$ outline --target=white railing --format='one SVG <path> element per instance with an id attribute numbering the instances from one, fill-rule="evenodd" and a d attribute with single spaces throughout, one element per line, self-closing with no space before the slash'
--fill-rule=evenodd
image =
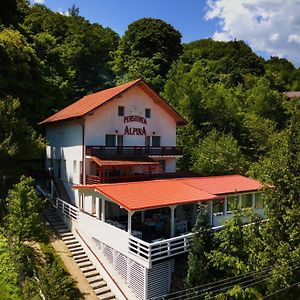
<path id="1" fill-rule="evenodd" d="M 78 208 L 71 204 L 66 202 L 59 198 L 55 198 L 57 197 L 53 198 L 52 199 L 52 205 L 63 214 L 70 218 L 74 220 L 78 220 L 79 211 Z"/>
<path id="2" fill-rule="evenodd" d="M 149 261 L 149 262 L 153 262 L 164 259 L 169 257 L 187 252 L 189 248 L 190 241 L 194 233 L 189 233 L 187 234 L 151 243 L 148 243 L 132 236 L 129 237 L 129 251 L 142 258 Z"/>

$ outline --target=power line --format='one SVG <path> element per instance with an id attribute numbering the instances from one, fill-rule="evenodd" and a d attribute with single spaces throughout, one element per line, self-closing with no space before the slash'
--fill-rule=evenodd
<path id="1" fill-rule="evenodd" d="M 206 293 L 203 293 L 199 295 L 192 295 L 187 298 L 184 299 L 187 300 L 191 300 L 196 299 L 200 297 L 206 296 L 205 300 L 207 300 L 214 299 L 217 295 L 218 294 L 214 295 L 210 296 L 211 295 L 206 295 Z M 251 286 L 255 285 L 264 281 L 269 277 L 270 277 L 270 274 L 267 274 L 263 276 L 263 279 L 261 279 L 252 283 L 245 285 L 243 285 L 243 288 L 247 288 Z M 222 288 L 212 292 L 213 293 L 218 293 L 224 290 L 228 290 L 230 288 L 234 286 L 234 285 L 228 287 Z M 300 283 L 300 282 L 297 283 L 283 289 L 281 290 L 287 289 L 299 283 Z M 280 289 L 279 291 L 275 292 L 274 293 L 267 296 L 266 297 L 266 298 L 281 291 Z M 300 265 L 296 265 L 298 266 L 292 269 L 293 270 L 300 268 Z M 168 298 L 168 300 L 173 300 L 176 298 Z"/>
<path id="2" fill-rule="evenodd" d="M 300 280 L 299 282 L 297 282 L 287 287 L 281 289 L 277 291 L 267 295 L 266 296 L 261 299 L 264 299 L 269 298 L 269 297 L 279 293 L 290 288 L 299 284 L 300 284 Z"/>
<path id="3" fill-rule="evenodd" d="M 207 293 L 207 291 L 214 289 L 213 293 L 215 293 L 225 289 L 228 289 L 237 284 L 244 285 L 253 281 L 256 281 L 252 285 L 256 284 L 264 280 L 257 281 L 258 279 L 263 278 L 270 276 L 270 274 L 266 274 L 258 278 L 249 278 L 266 272 L 273 269 L 279 265 L 273 265 L 275 266 L 270 266 L 263 269 L 259 271 L 255 271 L 225 279 L 206 284 L 201 285 L 194 288 L 185 289 L 180 291 L 174 292 L 170 294 L 158 297 L 151 298 L 152 300 L 159 299 L 163 299 L 168 296 L 168 299 L 171 300 L 179 299 L 183 296 L 193 296 L 197 292 L 202 293 L 195 296 L 199 297 L 203 295 L 203 292 Z M 296 269 L 300 267 L 297 263 L 294 264 L 289 267 Z M 289 265 L 293 262 L 298 262 L 300 258 L 289 261 Z M 221 286 L 227 285 L 225 288 Z M 173 295 L 170 299 L 169 297 Z"/>

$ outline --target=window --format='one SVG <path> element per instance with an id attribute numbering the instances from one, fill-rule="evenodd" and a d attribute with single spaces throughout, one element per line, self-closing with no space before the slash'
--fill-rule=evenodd
<path id="1" fill-rule="evenodd" d="M 252 194 L 243 194 L 245 195 L 241 195 L 241 208 L 248 208 L 252 207 Z"/>
<path id="2" fill-rule="evenodd" d="M 77 163 L 75 159 L 73 162 L 73 173 L 76 173 L 77 171 Z"/>
<path id="3" fill-rule="evenodd" d="M 160 173 L 164 173 L 165 171 L 165 160 L 159 160 L 159 167 L 158 172 Z"/>
<path id="4" fill-rule="evenodd" d="M 237 196 L 228 196 L 227 199 L 227 205 L 226 209 L 227 213 L 231 213 L 232 210 L 238 207 L 238 205 L 239 197 Z"/>
<path id="5" fill-rule="evenodd" d="M 260 209 L 264 208 L 264 204 L 262 198 L 261 199 L 261 195 L 260 193 L 256 193 L 255 196 L 255 207 L 256 209 Z"/>
<path id="6" fill-rule="evenodd" d="M 124 116 L 124 106 L 118 106 L 118 116 Z"/>
<path id="7" fill-rule="evenodd" d="M 160 136 L 152 136 L 152 147 L 160 147 Z"/>
<path id="8" fill-rule="evenodd" d="M 213 201 L 213 213 L 215 216 L 219 215 L 223 215 L 224 213 L 224 200 L 220 200 L 216 201 Z"/>
<path id="9" fill-rule="evenodd" d="M 150 136 L 145 136 L 145 145 L 146 147 L 150 147 Z"/>
<path id="10" fill-rule="evenodd" d="M 123 146 L 123 135 L 117 135 L 117 146 Z"/>
<path id="11" fill-rule="evenodd" d="M 151 109 L 150 108 L 146 108 L 145 111 L 145 117 L 147 118 L 151 118 Z"/>
<path id="12" fill-rule="evenodd" d="M 115 135 L 107 134 L 105 137 L 105 145 L 108 146 L 116 146 L 116 140 Z"/>

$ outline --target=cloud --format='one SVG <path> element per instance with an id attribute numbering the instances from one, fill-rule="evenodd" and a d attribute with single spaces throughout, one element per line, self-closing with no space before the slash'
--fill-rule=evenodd
<path id="1" fill-rule="evenodd" d="M 205 17 L 208 20 L 218 19 L 217 29 L 212 39 L 226 41 L 236 39 L 245 41 L 256 51 L 263 51 L 272 56 L 284 57 L 293 62 L 296 66 L 300 66 L 299 43 L 300 45 L 300 0 L 207 0 L 207 11 Z"/>
<path id="2" fill-rule="evenodd" d="M 45 0 L 33 0 L 30 2 L 33 2 L 35 4 L 44 4 Z"/>

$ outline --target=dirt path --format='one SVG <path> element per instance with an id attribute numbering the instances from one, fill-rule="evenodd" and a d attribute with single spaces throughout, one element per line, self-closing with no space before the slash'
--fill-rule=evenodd
<path id="1" fill-rule="evenodd" d="M 72 256 L 64 242 L 61 239 L 57 238 L 51 241 L 51 243 L 53 247 L 62 260 L 65 266 L 67 271 L 68 271 L 75 281 L 77 286 L 81 293 L 83 297 L 83 299 L 94 300 L 99 300 L 99 299 L 94 292 L 92 288 L 72 257 Z"/>

